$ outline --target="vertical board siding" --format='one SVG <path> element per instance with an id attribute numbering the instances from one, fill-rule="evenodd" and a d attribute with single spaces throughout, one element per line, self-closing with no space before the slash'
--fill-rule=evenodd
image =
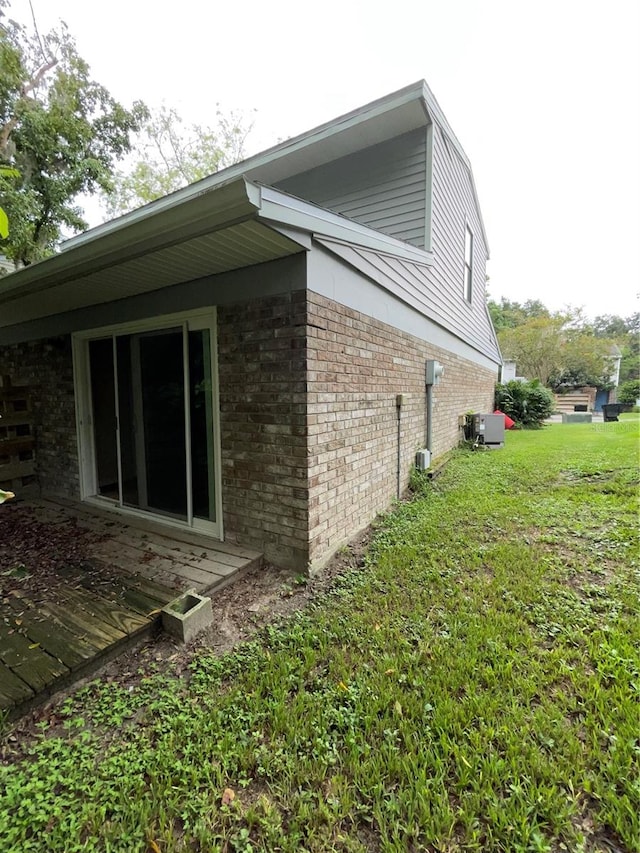
<path id="1" fill-rule="evenodd" d="M 281 190 L 335 211 L 373 228 L 422 248 L 425 246 L 425 219 L 426 127 L 417 130 L 294 176 L 274 185 Z"/>

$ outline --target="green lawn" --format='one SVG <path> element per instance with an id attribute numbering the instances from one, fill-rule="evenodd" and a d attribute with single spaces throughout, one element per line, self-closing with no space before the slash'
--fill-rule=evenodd
<path id="1" fill-rule="evenodd" d="M 19 763 L 0 767 L 0 849 L 4 851 L 274 851 L 640 851 L 640 653 L 638 517 L 638 417 L 617 424 L 553 425 L 541 431 L 509 433 L 504 451 L 455 454 L 439 479 L 420 485 L 420 496 L 381 521 L 366 569 L 349 573 L 331 595 L 301 616 L 274 628 L 222 659 L 202 652 L 194 658 L 189 678 L 151 673 L 133 692 L 114 685 L 92 685 L 65 703 L 63 735 L 45 732 Z"/>

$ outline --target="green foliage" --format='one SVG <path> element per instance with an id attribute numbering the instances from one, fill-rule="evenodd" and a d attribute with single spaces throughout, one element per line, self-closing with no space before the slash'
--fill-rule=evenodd
<path id="1" fill-rule="evenodd" d="M 497 384 L 495 394 L 495 407 L 508 415 L 518 424 L 528 427 L 537 427 L 552 414 L 554 407 L 554 398 L 550 391 L 536 380 L 525 382 L 513 380 L 505 384 Z"/>
<path id="2" fill-rule="evenodd" d="M 608 387 L 611 371 L 611 353 L 612 341 L 595 336 L 578 310 L 529 318 L 519 325 L 504 329 L 497 335 L 504 357 L 517 362 L 519 374 L 559 390 L 588 385 L 599 387 Z"/>
<path id="3" fill-rule="evenodd" d="M 0 0 L 0 161 L 19 171 L 19 177 L 0 175 L 0 200 L 11 224 L 11 232 L 0 244 L 1 251 L 18 266 L 27 265 L 52 253 L 60 240 L 62 228 L 80 232 L 87 226 L 76 200 L 79 195 L 109 190 L 112 185 L 111 175 L 115 161 L 130 149 L 130 134 L 138 129 L 147 109 L 137 102 L 130 111 L 116 101 L 105 88 L 91 78 L 89 66 L 78 54 L 74 41 L 64 24 L 41 36 L 35 29 L 33 33 L 5 16 L 6 0 Z"/>
<path id="4" fill-rule="evenodd" d="M 550 387 L 559 392 L 585 386 L 607 389 L 612 387 L 611 378 L 613 367 L 611 352 L 612 344 L 611 340 L 594 337 L 587 328 L 578 330 L 572 329 L 566 333 L 562 342 L 561 365 L 550 377 L 548 383 Z"/>
<path id="5" fill-rule="evenodd" d="M 636 332 L 628 337 L 621 347 L 622 355 L 620 367 L 620 383 L 632 380 L 636 380 L 640 379 L 640 334 Z"/>
<path id="6" fill-rule="evenodd" d="M 9 234 L 9 222 L 8 217 L 4 209 L 0 207 L 0 239 L 6 239 Z M 0 165 L 0 178 L 19 177 L 19 174 L 17 170 L 10 167 Z"/>
<path id="7" fill-rule="evenodd" d="M 218 109 L 218 127 L 210 128 L 195 124 L 185 127 L 182 119 L 175 109 L 169 109 L 163 106 L 157 113 L 149 115 L 134 147 L 131 168 L 115 172 L 113 190 L 106 195 L 105 204 L 109 215 L 118 215 L 186 186 L 242 159 L 245 141 L 251 128 L 240 114 L 223 115 Z"/>
<path id="8" fill-rule="evenodd" d="M 522 325 L 529 320 L 542 318 L 551 316 L 548 310 L 539 300 L 528 300 L 522 304 L 502 297 L 499 303 L 488 299 L 488 309 L 496 332 Z"/>
<path id="9" fill-rule="evenodd" d="M 617 397 L 618 402 L 632 406 L 636 404 L 636 400 L 640 399 L 640 380 L 630 380 L 623 383 L 622 382 L 618 388 Z"/>
<path id="10" fill-rule="evenodd" d="M 640 668 L 635 500 L 637 474 L 629 453 L 637 441 L 637 421 L 605 429 L 551 427 L 542 434 L 511 433 L 505 451 L 481 455 L 455 454 L 439 480 L 422 484 L 421 496 L 382 520 L 364 569 L 347 574 L 327 597 L 306 614 L 265 629 L 260 637 L 221 658 L 203 649 L 195 654 L 187 679 L 162 671 L 145 674 L 135 686 L 96 681 L 57 708 L 51 732 L 44 721 L 40 735 L 0 766 L 0 848 L 8 850 L 80 851 L 213 850 L 347 851 L 431 849 L 477 851 L 587 850 L 600 846 L 632 850 L 640 844 L 636 691 Z"/>
<path id="11" fill-rule="evenodd" d="M 625 318 L 615 315 L 603 315 L 595 318 L 593 325 L 594 334 L 599 337 L 605 337 L 616 342 L 621 352 L 621 356 L 619 380 L 620 384 L 633 380 L 640 380 L 640 311 Z"/>
<path id="12" fill-rule="evenodd" d="M 268 628 L 256 639 L 221 657 L 206 649 L 196 650 L 186 678 L 160 666 L 132 685 L 97 680 L 54 709 L 32 741 L 7 740 L 0 770 L 0 849 L 22 851 L 110 850 L 114 853 L 203 850 L 361 853 L 365 850 L 452 850 L 489 853 L 640 848 L 637 707 L 640 637 L 635 449 L 638 438 L 638 418 L 627 422 L 569 427 L 554 424 L 541 433 L 510 433 L 504 450 L 485 454 L 455 453 L 438 480 L 423 483 L 420 495 L 381 520 L 364 568 L 347 573 L 327 596 L 306 613 Z"/>
<path id="13" fill-rule="evenodd" d="M 630 333 L 638 333 L 640 330 L 640 312 L 636 312 L 628 317 L 624 318 L 618 315 L 600 315 L 595 318 L 592 324 L 593 333 L 598 337 L 620 340 Z"/>
<path id="14" fill-rule="evenodd" d="M 636 313 L 626 318 L 615 315 L 602 315 L 589 322 L 580 309 L 568 309 L 564 312 L 551 312 L 538 300 L 529 300 L 522 304 L 503 298 L 498 303 L 489 299 L 488 306 L 504 357 L 516 362 L 519 374 L 539 381 L 559 392 L 582 386 L 610 388 L 613 360 L 612 349 L 616 343 L 621 349 L 620 381 L 640 377 L 640 314 Z"/>

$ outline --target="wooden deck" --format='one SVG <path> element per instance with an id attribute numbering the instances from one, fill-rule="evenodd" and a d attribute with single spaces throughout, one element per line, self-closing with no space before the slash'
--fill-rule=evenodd
<path id="1" fill-rule="evenodd" d="M 161 608 L 187 588 L 209 595 L 263 560 L 260 553 L 230 544 L 217 542 L 189 530 L 175 530 L 146 519 L 133 521 L 117 513 L 65 501 L 33 500 L 26 505 L 38 523 L 55 527 L 66 525 L 91 532 L 86 557 L 79 566 L 76 561 L 57 570 L 55 590 L 22 591 L 16 583 L 9 593 L 0 595 L 0 710 L 16 716 L 60 689 L 87 675 L 159 628 Z"/>

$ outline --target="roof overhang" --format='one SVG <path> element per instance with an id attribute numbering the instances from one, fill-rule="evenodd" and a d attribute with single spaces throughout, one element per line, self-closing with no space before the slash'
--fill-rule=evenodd
<path id="1" fill-rule="evenodd" d="M 255 219 L 259 204 L 259 190 L 241 179 L 216 190 L 198 195 L 181 205 L 164 210 L 130 224 L 128 228 L 111 232 L 0 279 L 0 328 L 140 294 L 203 277 L 287 256 L 305 250 L 302 244 Z"/>
<path id="2" fill-rule="evenodd" d="M 70 239 L 63 246 L 63 250 L 88 243 L 105 235 L 128 227 L 141 219 L 181 205 L 196 195 L 205 194 L 241 177 L 265 184 L 271 184 L 383 141 L 426 125 L 429 121 L 424 97 L 426 84 L 420 81 L 295 137 L 289 139 L 245 160 Z"/>
<path id="3" fill-rule="evenodd" d="M 422 264 L 432 264 L 432 255 L 347 218 L 264 186 L 434 122 L 448 135 L 474 181 L 468 159 L 425 81 L 420 81 L 317 128 L 67 241 L 60 254 L 0 279 L 0 328 L 134 295 L 299 253 L 311 248 L 311 236 L 320 235 Z"/>
<path id="4" fill-rule="evenodd" d="M 351 220 L 268 187 L 260 186 L 240 178 L 187 199 L 180 204 L 153 209 L 143 208 L 147 216 L 139 216 L 125 228 L 116 229 L 68 247 L 64 252 L 0 279 L 0 328 L 19 324 L 144 293 L 293 255 L 311 249 L 311 236 L 318 234 L 427 263 L 433 262 L 430 254 Z"/>

